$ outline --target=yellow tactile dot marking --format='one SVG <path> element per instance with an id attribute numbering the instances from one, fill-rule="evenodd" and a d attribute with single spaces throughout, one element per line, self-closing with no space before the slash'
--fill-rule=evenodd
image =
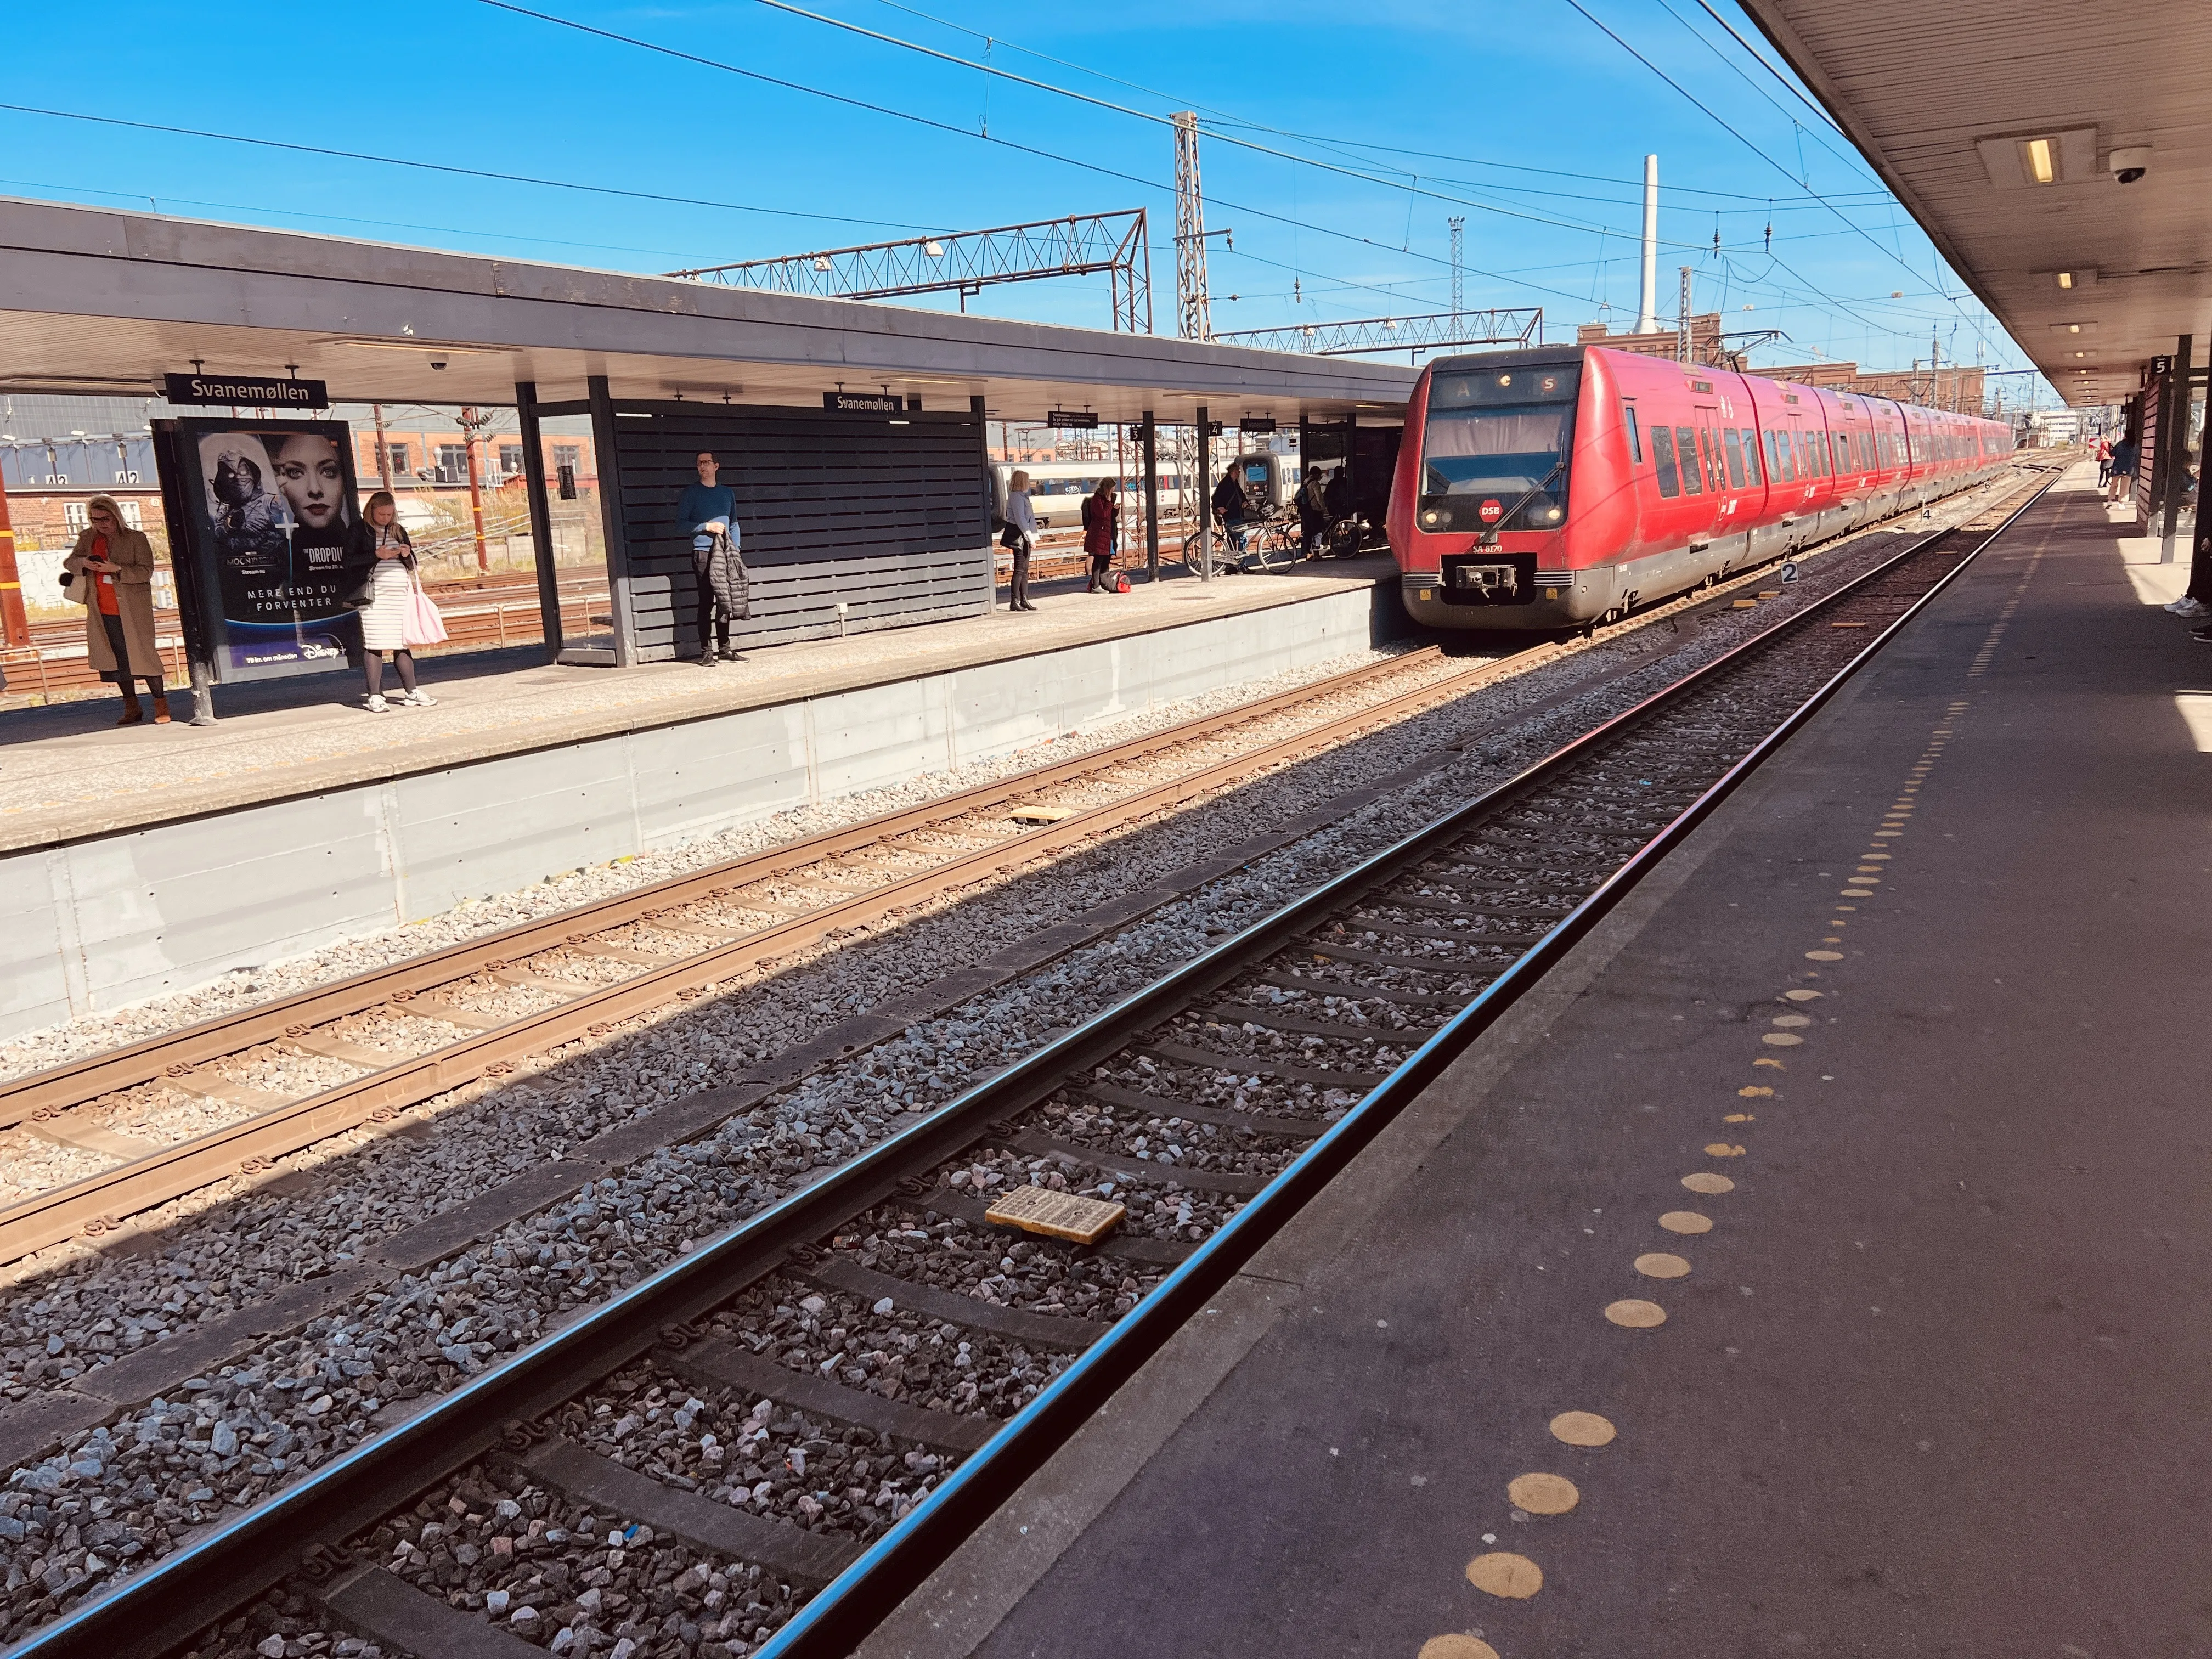
<path id="1" fill-rule="evenodd" d="M 1787 1013 L 1773 1017 L 1770 1022 L 1772 1025 L 1785 1029 L 1802 1027 L 1810 1024 L 1812 1021 L 1808 1016 L 1793 1013 Z"/>
<path id="2" fill-rule="evenodd" d="M 1755 1115 L 1743 1112 L 1726 1114 L 1723 1119 L 1724 1122 L 1732 1124 L 1755 1121 Z"/>
<path id="3" fill-rule="evenodd" d="M 1771 1097 L 1773 1093 L 1772 1087 L 1765 1085 L 1746 1085 L 1736 1091 L 1739 1097 L 1747 1098 L 1767 1097 Z"/>
<path id="4" fill-rule="evenodd" d="M 1633 1264 L 1638 1274 L 1656 1279 L 1677 1279 L 1689 1275 L 1691 1265 L 1685 1258 L 1668 1253 L 1653 1252 L 1639 1255 Z"/>
<path id="5" fill-rule="evenodd" d="M 1894 855 L 1886 851 L 1875 851 L 1863 855 L 1864 859 L 1870 862 L 1892 860 Z"/>
<path id="6" fill-rule="evenodd" d="M 1764 1057 L 1754 1060 L 1752 1063 L 1754 1069 L 1763 1067 L 1782 1070 L 1786 1068 L 1781 1060 L 1770 1057 Z"/>
<path id="7" fill-rule="evenodd" d="M 1801 1044 L 1805 1041 L 1802 1037 L 1789 1032 L 1771 1032 L 1762 1035 L 1761 1041 L 1765 1044 L 1776 1047 L 1790 1047 Z"/>
<path id="8" fill-rule="evenodd" d="M 1724 1158 L 1741 1157 L 1747 1154 L 1744 1146 L 1722 1142 L 1717 1142 L 1705 1146 L 1704 1150 L 1708 1156 Z"/>
<path id="9" fill-rule="evenodd" d="M 1517 1477 L 1509 1484 L 1508 1496 L 1514 1507 L 1532 1514 L 1552 1516 L 1569 1513 L 1579 1504 L 1579 1492 L 1573 1483 L 1564 1477 L 1547 1473 L 1528 1473 Z"/>
<path id="10" fill-rule="evenodd" d="M 1822 950 L 1805 952 L 1806 959 L 1826 962 L 1840 961 L 1844 959 L 1842 953 L 1837 951 Z"/>
<path id="11" fill-rule="evenodd" d="M 1875 896 L 1874 890 L 1860 887 L 1840 890 L 1840 896 L 1853 898 Z"/>
<path id="12" fill-rule="evenodd" d="M 1419 1649 L 1418 1659 L 1500 1659 L 1497 1650 L 1486 1642 L 1469 1635 L 1452 1633 L 1431 1638 Z"/>
<path id="13" fill-rule="evenodd" d="M 1543 1576 L 1536 1564 L 1522 1555 L 1500 1552 L 1477 1556 L 1467 1565 L 1466 1576 L 1470 1583 L 1490 1595 L 1510 1599 L 1528 1599 L 1542 1588 Z"/>
<path id="14" fill-rule="evenodd" d="M 1711 1218 L 1695 1212 L 1677 1211 L 1663 1213 L 1659 1218 L 1659 1224 L 1665 1230 L 1681 1235 L 1699 1235 L 1710 1231 L 1714 1224 Z"/>
<path id="15" fill-rule="evenodd" d="M 1598 1448 L 1608 1444 L 1616 1437 L 1617 1430 L 1611 1421 L 1599 1414 L 1576 1410 L 1559 1413 L 1552 1419 L 1549 1427 L 1553 1437 L 1564 1443 L 1583 1448 Z"/>
<path id="16" fill-rule="evenodd" d="M 1664 1323 L 1667 1316 L 1663 1309 L 1649 1301 L 1638 1299 L 1623 1299 L 1609 1304 L 1605 1310 L 1605 1316 L 1610 1322 L 1625 1328 L 1639 1329 L 1654 1328 Z"/>
<path id="17" fill-rule="evenodd" d="M 1702 1194 L 1717 1195 L 1734 1191 L 1734 1180 L 1717 1173 L 1701 1171 L 1693 1173 L 1682 1178 L 1680 1184 L 1686 1188 Z"/>
<path id="18" fill-rule="evenodd" d="M 1796 988 L 1783 993 L 1784 996 L 1790 1000 L 1801 1002 L 1820 999 L 1822 994 L 1819 991 L 1806 988 Z"/>

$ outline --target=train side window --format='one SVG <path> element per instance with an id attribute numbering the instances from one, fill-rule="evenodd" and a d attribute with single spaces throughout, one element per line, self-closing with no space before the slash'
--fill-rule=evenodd
<path id="1" fill-rule="evenodd" d="M 1830 476 L 1832 470 L 1825 432 L 1816 432 L 1812 434 L 1817 475 L 1825 477 Z"/>
<path id="2" fill-rule="evenodd" d="M 1709 487 L 1717 494 L 1721 489 L 1721 478 L 1718 453 L 1713 443 L 1710 429 L 1701 427 L 1698 431 L 1698 441 L 1703 464 L 1703 475 Z"/>
<path id="3" fill-rule="evenodd" d="M 1777 464 L 1779 477 L 1785 482 L 1795 482 L 1796 477 L 1792 448 L 1788 432 L 1771 433 L 1772 458 Z"/>
<path id="4" fill-rule="evenodd" d="M 1745 471 L 1749 487 L 1758 488 L 1762 482 L 1759 464 L 1759 435 L 1756 429 L 1747 428 L 1742 430 L 1742 446 Z"/>
<path id="5" fill-rule="evenodd" d="M 1653 460 L 1660 494 L 1662 497 L 1674 498 L 1680 494 L 1680 483 L 1678 477 L 1671 429 L 1662 425 L 1655 425 L 1651 433 Z"/>
<path id="6" fill-rule="evenodd" d="M 1740 434 L 1735 429 L 1723 429 L 1723 442 L 1729 477 L 1732 488 L 1741 489 L 1746 487 L 1743 464 L 1743 454 Z"/>
<path id="7" fill-rule="evenodd" d="M 1696 438 L 1692 428 L 1680 428 L 1675 429 L 1676 447 L 1680 457 L 1681 480 L 1686 493 L 1693 495 L 1701 494 L 1703 488 L 1699 474 Z"/>
<path id="8" fill-rule="evenodd" d="M 1632 404 L 1624 404 L 1623 408 L 1625 423 L 1633 462 L 1640 465 L 1644 459 L 1642 440 L 1635 408 Z"/>

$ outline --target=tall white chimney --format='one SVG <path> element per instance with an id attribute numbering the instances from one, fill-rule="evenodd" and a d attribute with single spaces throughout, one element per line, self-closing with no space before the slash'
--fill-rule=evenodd
<path id="1" fill-rule="evenodd" d="M 1649 333 L 1656 331 L 1656 287 L 1658 206 L 1658 158 L 1656 154 L 1644 157 L 1644 186 L 1640 297 L 1636 332 Z"/>

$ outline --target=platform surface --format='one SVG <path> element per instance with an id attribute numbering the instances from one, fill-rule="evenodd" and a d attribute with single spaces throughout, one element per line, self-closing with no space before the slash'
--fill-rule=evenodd
<path id="1" fill-rule="evenodd" d="M 2155 606 L 2163 582 L 2077 475 L 2034 507 L 1499 1027 L 1485 1036 L 869 1643 L 870 1656 L 1383 1656 L 1450 1659 L 1701 1659 L 1846 1655 L 1963 1659 L 2148 1659 L 2212 1652 L 2212 1089 L 2203 1038 L 2212 940 L 2212 652 Z M 1510 1553 L 1536 1565 L 1542 1587 L 1523 1599 L 1486 1594 L 1468 1575 L 1475 1558 Z M 1517 1512 L 1508 1486 L 1530 1473 L 1565 1476 L 1579 1492 L 1571 1513 Z M 1562 1444 L 1547 1425 L 1570 1410 L 1602 1414 L 1619 1437 L 1596 1449 Z M 1624 1297 L 1659 1304 L 1663 1326 L 1625 1329 L 1604 1313 Z M 1869 897 L 1843 894 L 1872 848 L 1893 850 Z M 1680 1256 L 1687 1277 L 1644 1277 L 1647 1252 Z M 1681 1183 L 1700 1171 L 1726 1175 L 1735 1190 L 1701 1196 Z M 1677 1211 L 1711 1218 L 1703 1236 L 1661 1227 Z"/>
<path id="2" fill-rule="evenodd" d="M 1033 583 L 1036 613 L 995 611 L 976 617 L 751 649 L 708 672 L 692 662 L 655 663 L 624 670 L 544 665 L 540 647 L 422 659 L 420 683 L 441 700 L 437 708 L 368 714 L 357 671 L 216 689 L 216 726 L 189 726 L 190 695 L 173 696 L 175 724 L 115 728 L 120 702 L 105 698 L 0 713 L 0 851 L 115 831 L 186 814 L 207 812 L 639 729 L 897 682 L 1286 605 L 1373 584 L 1395 573 L 1388 557 L 1304 562 L 1295 574 L 1221 577 L 1206 583 L 1171 572 L 1156 586 L 1138 580 L 1129 594 L 1087 595 L 1079 579 Z M 387 665 L 386 694 L 398 685 Z"/>

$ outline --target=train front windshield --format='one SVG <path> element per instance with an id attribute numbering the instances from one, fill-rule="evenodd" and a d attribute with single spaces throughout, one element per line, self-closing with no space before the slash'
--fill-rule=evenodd
<path id="1" fill-rule="evenodd" d="M 1565 520 L 1579 364 L 1439 373 L 1432 376 L 1426 416 L 1419 522 L 1424 531 L 1553 528 Z M 1525 496 L 1529 497 L 1516 514 L 1512 509 Z"/>

